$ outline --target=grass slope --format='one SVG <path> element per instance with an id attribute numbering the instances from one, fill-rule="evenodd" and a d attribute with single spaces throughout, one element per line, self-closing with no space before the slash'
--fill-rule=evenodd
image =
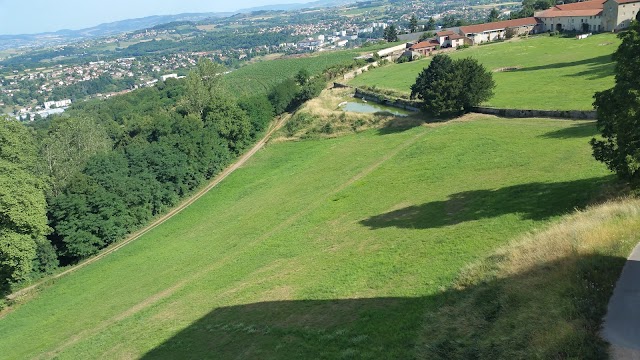
<path id="1" fill-rule="evenodd" d="M 592 109 L 593 93 L 612 87 L 614 83 L 613 71 L 615 66 L 611 56 L 620 43 L 615 34 L 600 34 L 581 41 L 571 38 L 551 37 L 543 35 L 515 41 L 478 46 L 453 52 L 451 56 L 455 58 L 475 57 L 490 70 L 508 67 L 519 67 L 517 71 L 501 72 L 493 73 L 497 86 L 494 97 L 485 104 L 497 107 L 531 109 L 560 110 L 583 110 Z M 426 58 L 415 62 L 395 64 L 372 70 L 355 78 L 350 84 L 356 86 L 375 86 L 409 93 L 411 86 L 422 69 L 428 66 L 430 59 Z"/>
<path id="2" fill-rule="evenodd" d="M 373 130 L 333 139 L 272 144 L 214 190 L 175 217 L 118 252 L 57 281 L 0 319 L 0 354 L 7 358 L 130 358 L 145 355 L 149 358 L 204 357 L 227 358 L 411 358 L 421 343 L 425 318 L 443 302 L 442 292 L 468 263 L 479 260 L 520 234 L 543 226 L 589 201 L 612 179 L 602 165 L 593 161 L 587 140 L 596 132 L 592 123 L 484 118 L 473 121 L 460 121 L 387 133 Z"/>

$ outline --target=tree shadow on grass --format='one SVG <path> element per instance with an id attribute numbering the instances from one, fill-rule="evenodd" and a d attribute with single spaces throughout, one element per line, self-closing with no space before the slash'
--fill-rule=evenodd
<path id="1" fill-rule="evenodd" d="M 595 80 L 600 79 L 611 76 L 615 75 L 615 64 L 611 58 L 610 63 L 594 64 L 590 64 L 590 68 L 586 70 L 573 74 L 567 76 L 576 77 L 584 77 L 590 80 Z"/>
<path id="2" fill-rule="evenodd" d="M 582 138 L 591 138 L 595 136 L 599 133 L 595 125 L 595 122 L 584 122 L 586 123 L 573 124 L 572 126 L 553 131 L 539 136 L 543 138 L 554 139 L 559 139 Z"/>
<path id="3" fill-rule="evenodd" d="M 450 195 L 446 201 L 436 201 L 407 207 L 371 217 L 359 222 L 373 230 L 391 227 L 417 229 L 425 229 L 445 227 L 471 221 L 497 217 L 508 214 L 517 214 L 523 219 L 540 221 L 556 216 L 565 214 L 577 208 L 584 208 L 595 197 L 600 194 L 605 185 L 612 182 L 612 176 L 556 183 L 533 183 L 513 186 L 492 190 L 478 190 L 462 192 Z"/>
<path id="4" fill-rule="evenodd" d="M 606 310 L 606 303 L 612 291 L 610 285 L 615 281 L 626 259 L 611 256 L 589 255 L 541 263 L 536 267 L 508 277 L 483 277 L 461 289 L 450 288 L 431 296 L 317 300 L 281 301 L 262 302 L 215 309 L 144 355 L 143 359 L 405 359 L 421 357 L 427 359 L 463 359 L 530 358 L 535 350 L 529 350 L 539 331 L 553 331 L 553 328 L 541 328 L 545 323 L 520 319 L 543 319 L 549 311 L 536 302 L 540 299 L 517 292 L 534 279 L 545 289 L 553 282 L 559 268 L 566 268 L 569 261 L 577 270 L 569 275 L 579 283 L 584 279 L 597 289 L 563 289 L 563 293 L 552 295 L 564 298 L 562 306 L 576 302 L 567 323 L 582 332 L 577 336 L 564 326 L 543 358 L 583 358 L 588 355 L 603 355 L 607 344 L 598 336 L 599 324 Z M 598 277 L 591 279 L 592 272 L 597 272 Z M 517 297 L 524 298 L 517 303 L 512 300 Z"/>
<path id="5" fill-rule="evenodd" d="M 412 115 L 414 116 L 402 117 L 395 117 L 385 123 L 382 127 L 378 129 L 378 135 L 385 135 L 399 133 L 418 127 L 424 124 L 425 122 L 424 120 L 419 118 L 419 115 Z"/>
<path id="6" fill-rule="evenodd" d="M 613 62 L 611 55 L 603 55 L 597 57 L 575 61 L 569 62 L 552 63 L 543 65 L 537 66 L 524 67 L 513 71 L 514 73 L 532 71 L 543 70 L 558 69 L 583 65 L 587 65 L 595 67 L 602 66 L 607 66 Z"/>

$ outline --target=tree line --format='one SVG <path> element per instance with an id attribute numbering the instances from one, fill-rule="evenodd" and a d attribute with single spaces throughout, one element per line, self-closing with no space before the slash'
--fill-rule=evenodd
<path id="1" fill-rule="evenodd" d="M 142 89 L 106 100 L 94 100 L 76 104 L 62 115 L 39 121 L 28 127 L 10 119 L 0 119 L 0 243 L 0 292 L 5 295 L 16 286 L 53 271 L 60 266 L 71 265 L 94 254 L 139 228 L 156 216 L 166 211 L 217 174 L 261 136 L 275 116 L 295 109 L 305 101 L 316 96 L 323 90 L 330 75 L 313 75 L 303 70 L 272 88 L 269 92 L 237 97 L 227 92 L 222 67 L 204 59 L 183 80 L 169 79 L 154 87 Z"/>

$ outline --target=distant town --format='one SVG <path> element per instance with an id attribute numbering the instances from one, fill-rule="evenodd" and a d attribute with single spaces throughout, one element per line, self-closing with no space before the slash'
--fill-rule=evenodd
<path id="1" fill-rule="evenodd" d="M 224 65 L 231 70 L 251 61 L 259 61 L 262 57 L 296 55 L 347 48 L 358 48 L 385 41 L 385 33 L 391 25 L 399 35 L 484 22 L 492 12 L 500 19 L 508 19 L 522 7 L 520 3 L 512 2 L 495 4 L 489 1 L 464 2 L 455 0 L 446 2 L 422 1 L 369 1 L 327 9 L 309 9 L 295 12 L 277 11 L 262 11 L 197 22 L 176 22 L 112 36 L 50 47 L 29 48 L 0 52 L 0 111 L 26 121 L 63 111 L 70 103 L 91 98 L 106 98 L 172 78 L 183 77 L 203 56 Z"/>

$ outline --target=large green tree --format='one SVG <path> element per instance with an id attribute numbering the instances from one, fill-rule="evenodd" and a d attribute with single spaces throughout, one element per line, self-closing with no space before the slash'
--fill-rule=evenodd
<path id="1" fill-rule="evenodd" d="M 454 112 L 458 111 L 456 101 L 462 89 L 462 82 L 457 76 L 454 61 L 448 56 L 439 54 L 434 57 L 429 66 L 423 70 L 416 80 L 416 82 L 411 88 L 411 97 L 421 99 L 424 103 L 424 108 L 435 115 Z"/>
<path id="2" fill-rule="evenodd" d="M 394 42 L 398 41 L 398 33 L 396 28 L 393 24 L 389 26 L 384 30 L 384 39 L 389 42 Z"/>
<path id="3" fill-rule="evenodd" d="M 616 61 L 615 77 L 616 83 L 613 88 L 595 94 L 595 100 L 594 105 L 598 114 L 597 126 L 602 135 L 602 140 L 592 139 L 591 144 L 593 148 L 595 158 L 604 163 L 621 178 L 628 181 L 637 187 L 640 183 L 640 54 L 640 25 L 639 21 L 633 21 L 628 30 L 619 35 L 623 42 L 613 56 Z"/>
<path id="4" fill-rule="evenodd" d="M 474 107 L 491 98 L 494 94 L 495 83 L 491 72 L 489 71 L 475 59 L 471 58 L 464 58 L 454 62 L 456 68 L 456 72 L 462 81 L 463 87 L 459 100 L 464 111 L 469 112 Z"/>
<path id="5" fill-rule="evenodd" d="M 40 253 L 45 257 L 41 260 L 47 260 L 46 256 L 51 253 L 51 245 L 43 238 L 49 231 L 46 215 L 46 205 L 44 193 L 44 183 L 37 174 L 37 149 L 32 134 L 22 125 L 15 121 L 0 117 L 0 293 L 7 293 L 13 284 L 28 280 L 36 268 L 48 269 L 50 264 L 41 264 Z"/>
<path id="6" fill-rule="evenodd" d="M 430 17 L 428 20 L 427 24 L 424 26 L 424 30 L 427 31 L 432 31 L 436 29 L 436 23 L 433 17 Z"/>
<path id="7" fill-rule="evenodd" d="M 73 176 L 79 173 L 93 155 L 111 150 L 112 143 L 104 127 L 88 117 L 72 117 L 70 118 L 57 118 L 52 122 L 49 130 L 41 145 L 41 153 L 46 173 L 51 181 L 51 196 L 58 196 Z"/>
<path id="8" fill-rule="evenodd" d="M 411 88 L 411 98 L 423 100 L 424 108 L 427 112 L 436 116 L 445 116 L 456 115 L 469 110 L 492 97 L 495 85 L 491 73 L 482 65 L 472 58 L 453 60 L 448 55 L 438 54 L 433 59 L 429 66 L 422 71 Z"/>
<path id="9" fill-rule="evenodd" d="M 287 79 L 274 87 L 269 94 L 269 100 L 272 104 L 274 108 L 275 113 L 279 115 L 283 113 L 288 110 L 290 105 L 300 92 L 300 87 L 297 82 L 293 79 Z"/>
<path id="10" fill-rule="evenodd" d="M 183 102 L 183 104 L 189 113 L 193 113 L 203 117 L 206 108 L 211 102 L 213 97 L 217 95 L 221 90 L 221 86 L 222 76 L 219 76 L 224 72 L 224 68 L 220 65 L 215 63 L 208 59 L 201 59 L 194 70 L 190 71 L 186 79 L 186 93 Z"/>
<path id="11" fill-rule="evenodd" d="M 487 19 L 487 22 L 495 22 L 499 21 L 500 13 L 497 9 L 493 8 L 490 12 Z"/>
<path id="12" fill-rule="evenodd" d="M 232 153 L 239 154 L 250 141 L 251 124 L 247 115 L 237 103 L 229 98 L 216 98 L 212 103 L 210 109 L 207 113 L 205 119 L 205 127 L 210 127 L 216 130 L 220 136 L 228 142 L 229 149 Z"/>

